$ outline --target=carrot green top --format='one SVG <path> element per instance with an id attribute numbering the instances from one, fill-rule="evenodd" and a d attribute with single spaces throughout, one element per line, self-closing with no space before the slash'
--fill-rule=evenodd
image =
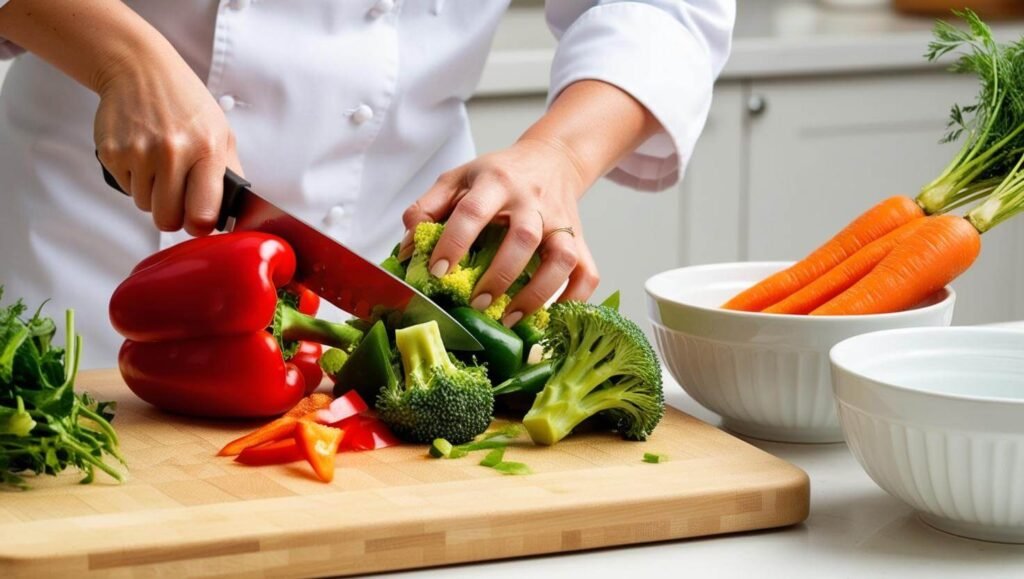
<path id="1" fill-rule="evenodd" d="M 937 22 L 934 31 L 935 39 L 929 44 L 926 59 L 933 61 L 955 50 L 960 50 L 960 55 L 951 68 L 952 72 L 977 74 L 979 82 L 979 94 L 975 103 L 967 106 L 956 104 L 952 107 L 948 133 L 942 142 L 950 142 L 966 137 L 961 149 L 939 176 L 920 190 L 917 201 L 927 214 L 942 213 L 986 197 L 1015 166 L 1017 158 L 1024 149 L 1024 41 L 1001 45 L 995 41 L 989 27 L 971 10 L 953 12 L 965 20 L 968 26 L 962 30 L 944 21 Z"/>

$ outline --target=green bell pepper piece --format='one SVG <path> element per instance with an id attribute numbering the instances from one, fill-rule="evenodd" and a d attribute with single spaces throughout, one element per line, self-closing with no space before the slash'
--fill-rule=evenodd
<path id="1" fill-rule="evenodd" d="M 545 360 L 536 364 L 525 366 L 508 379 L 494 387 L 493 394 L 497 396 L 519 392 L 531 394 L 539 393 L 544 387 L 555 371 L 555 363 L 549 360 Z"/>
<path id="2" fill-rule="evenodd" d="M 483 347 L 482 351 L 472 353 L 486 363 L 489 376 L 492 382 L 504 381 L 514 374 L 523 364 L 523 340 L 513 332 L 481 312 L 469 307 L 456 307 L 449 312 Z"/>
<path id="3" fill-rule="evenodd" d="M 382 321 L 378 321 L 371 327 L 345 362 L 340 371 L 331 376 L 335 383 L 333 391 L 335 396 L 339 396 L 354 389 L 362 398 L 372 405 L 383 387 L 395 385 L 399 382 L 392 363 L 392 352 L 386 327 Z"/>

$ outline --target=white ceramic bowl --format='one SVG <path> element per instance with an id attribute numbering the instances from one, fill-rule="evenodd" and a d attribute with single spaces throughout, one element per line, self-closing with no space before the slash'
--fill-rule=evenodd
<path id="1" fill-rule="evenodd" d="M 718 306 L 740 291 L 790 264 L 783 262 L 746 262 L 686 267 L 661 273 L 647 280 L 648 308 L 658 347 L 672 375 L 696 401 L 722 416 L 725 428 L 750 437 L 774 441 L 819 443 L 843 441 L 831 387 L 828 353 L 832 346 L 844 339 L 867 332 L 894 328 L 949 325 L 956 295 L 948 287 L 923 306 L 900 313 L 859 316 L 823 317 L 765 314 L 722 310 Z"/>
<path id="2" fill-rule="evenodd" d="M 850 448 L 872 479 L 889 493 L 914 507 L 928 524 L 954 534 L 991 541 L 1024 543 L 1024 331 L 978 327 L 889 330 L 863 335 L 841 342 L 831 352 L 835 390 L 841 424 Z"/>

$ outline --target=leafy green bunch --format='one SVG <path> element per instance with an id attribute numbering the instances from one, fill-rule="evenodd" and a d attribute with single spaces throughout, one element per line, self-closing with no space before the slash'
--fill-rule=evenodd
<path id="1" fill-rule="evenodd" d="M 72 466 L 86 474 L 81 483 L 92 482 L 95 469 L 102 470 L 118 481 L 123 481 L 123 474 L 104 460 L 107 454 L 124 465 L 124 460 L 118 449 L 118 438 L 110 423 L 114 409 L 113 403 L 97 402 L 86 394 L 77 394 L 74 389 L 83 339 L 75 334 L 73 310 L 68 310 L 66 316 L 66 345 L 63 349 L 52 344 L 57 327 L 52 319 L 41 316 L 42 305 L 30 318 L 25 318 L 26 306 L 20 300 L 0 310 L 0 483 L 24 488 L 24 473 L 55 475 Z M 0 285 L 0 299 L 4 291 Z"/>
<path id="2" fill-rule="evenodd" d="M 942 142 L 963 141 L 961 149 L 939 176 L 923 188 L 918 199 L 928 214 L 943 212 L 971 203 L 988 195 L 1013 167 L 1024 150 L 1024 41 L 1001 44 L 994 39 L 991 29 L 972 10 L 954 11 L 967 25 L 962 28 L 941 20 L 936 23 L 932 40 L 925 55 L 930 62 L 956 51 L 958 56 L 949 70 L 957 73 L 977 76 L 979 91 L 975 102 L 965 106 L 954 104 L 951 111 L 948 130 Z"/>

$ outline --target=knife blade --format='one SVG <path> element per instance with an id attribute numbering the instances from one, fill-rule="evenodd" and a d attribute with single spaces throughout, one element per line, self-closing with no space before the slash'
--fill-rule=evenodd
<path id="1" fill-rule="evenodd" d="M 361 319 L 368 319 L 377 307 L 402 312 L 400 326 L 406 326 L 433 320 L 437 322 L 446 347 L 452 350 L 471 351 L 483 350 L 482 346 L 468 331 L 437 304 L 400 279 L 255 193 L 247 181 L 229 169 L 225 172 L 222 205 L 216 227 L 220 231 L 253 230 L 274 234 L 286 241 L 296 253 L 297 263 L 295 279 L 341 309 Z M 104 179 L 108 185 L 127 195 L 104 166 Z"/>

